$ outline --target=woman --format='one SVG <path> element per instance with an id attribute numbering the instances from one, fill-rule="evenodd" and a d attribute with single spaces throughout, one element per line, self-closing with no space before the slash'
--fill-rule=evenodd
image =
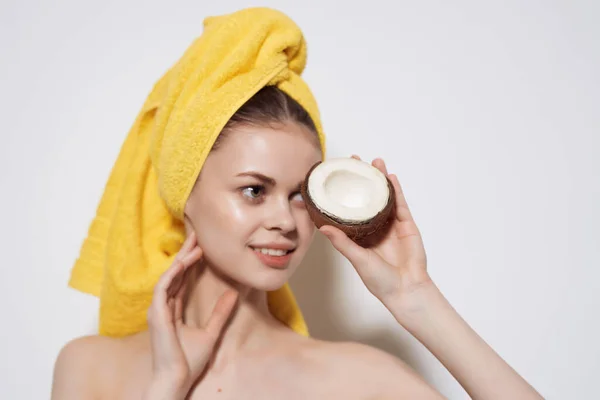
<path id="1" fill-rule="evenodd" d="M 155 285 L 147 315 L 149 329 L 119 338 L 93 335 L 72 341 L 60 352 L 55 369 L 52 399 L 207 399 L 218 398 L 241 399 L 438 399 L 443 397 L 399 359 L 371 347 L 355 343 L 330 343 L 299 335 L 271 313 L 267 294 L 285 285 L 308 250 L 315 231 L 298 188 L 310 167 L 323 158 L 318 121 L 306 108 L 276 85 L 265 85 L 229 118 L 212 146 L 182 210 L 186 241 Z M 434 354 L 474 399 L 537 399 L 541 396 L 497 355 L 456 313 L 429 277 L 423 243 L 396 176 L 387 172 L 384 161 L 378 158 L 371 163 L 391 179 L 396 195 L 396 212 L 391 228 L 377 245 L 367 248 L 359 247 L 338 230 L 328 225 L 320 230 L 353 265 L 368 289 L 382 302 L 398 321 Z"/>

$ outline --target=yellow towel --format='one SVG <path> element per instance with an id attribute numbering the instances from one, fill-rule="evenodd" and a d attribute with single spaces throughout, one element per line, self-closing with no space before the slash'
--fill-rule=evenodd
<path id="1" fill-rule="evenodd" d="M 283 13 L 267 8 L 249 8 L 230 14 L 206 18 L 202 35 L 193 42 L 180 59 L 155 84 L 127 136 L 110 175 L 96 213 L 71 274 L 69 285 L 78 290 L 98 296 L 100 300 L 99 334 L 111 336 L 124 336 L 147 329 L 146 313 L 152 299 L 152 290 L 159 277 L 170 265 L 185 239 L 183 220 L 184 206 L 202 166 L 216 138 L 228 120 L 244 103 L 264 86 L 275 85 L 296 100 L 308 111 L 316 125 L 324 156 L 325 144 L 317 104 L 309 88 L 300 76 L 306 64 L 306 44 L 300 28 Z M 282 289 L 268 293 L 269 308 L 273 315 L 298 333 L 308 335 L 307 326 L 287 283 Z"/>

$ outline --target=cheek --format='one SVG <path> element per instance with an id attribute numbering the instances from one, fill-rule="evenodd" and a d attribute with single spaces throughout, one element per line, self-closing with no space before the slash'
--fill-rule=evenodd
<path id="1" fill-rule="evenodd" d="M 316 231 L 316 227 L 313 222 L 310 218 L 307 211 L 304 209 L 298 211 L 296 215 L 297 227 L 299 235 L 303 243 L 310 243 Z"/>
<path id="2" fill-rule="evenodd" d="M 228 247 L 230 251 L 239 246 L 245 244 L 251 233 L 255 230 L 259 222 L 255 212 L 251 212 L 248 206 L 231 197 L 224 196 L 220 196 L 218 200 L 203 205 L 202 210 L 198 216 L 198 222 L 197 226 L 199 241 L 202 237 L 202 242 L 210 246 Z"/>
<path id="3" fill-rule="evenodd" d="M 261 226 L 261 214 L 251 205 L 245 204 L 241 201 L 237 199 L 231 199 L 227 202 L 224 198 L 221 203 L 220 211 L 220 217 L 225 221 L 224 225 L 228 233 L 238 246 L 247 244 L 252 236 Z"/>

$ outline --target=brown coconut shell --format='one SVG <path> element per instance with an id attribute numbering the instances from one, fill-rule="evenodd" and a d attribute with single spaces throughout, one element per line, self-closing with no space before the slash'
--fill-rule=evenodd
<path id="1" fill-rule="evenodd" d="M 324 225 L 331 225 L 341 230 L 352 240 L 359 245 L 366 247 L 374 245 L 388 232 L 395 213 L 395 193 L 394 188 L 390 179 L 386 177 L 390 194 L 386 206 L 377 214 L 369 220 L 358 223 L 350 223 L 338 220 L 333 217 L 321 212 L 308 193 L 308 184 L 309 178 L 312 172 L 321 162 L 320 160 L 310 168 L 301 186 L 301 191 L 309 216 L 318 229 Z"/>

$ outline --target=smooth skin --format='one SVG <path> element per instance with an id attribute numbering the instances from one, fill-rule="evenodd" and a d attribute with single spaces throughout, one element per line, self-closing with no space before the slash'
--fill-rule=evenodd
<path id="1" fill-rule="evenodd" d="M 421 235 L 412 215 L 397 176 L 388 173 L 383 159 L 376 159 L 371 163 L 391 180 L 396 194 L 396 214 L 391 229 L 380 243 L 367 249 L 358 246 L 339 230 L 330 226 L 319 229 L 330 239 L 334 247 L 342 253 L 352 264 L 370 292 L 380 300 L 402 326 L 430 350 L 435 357 L 444 365 L 473 399 L 541 399 L 541 395 L 499 356 L 460 316 L 438 289 L 427 272 L 427 259 Z M 357 155 L 352 158 L 360 159 Z"/>
<path id="2" fill-rule="evenodd" d="M 156 287 L 148 314 L 149 327 L 147 331 L 121 339 L 92 336 L 76 339 L 63 348 L 56 362 L 52 399 L 262 399 L 443 399 L 441 395 L 401 360 L 380 350 L 357 343 L 333 343 L 300 336 L 278 322 L 268 312 L 265 291 L 279 287 L 288 280 L 306 253 L 315 231 L 296 188 L 306 172 L 321 156 L 310 133 L 292 122 L 279 127 L 246 129 L 227 139 L 226 145 L 207 160 L 200 179 L 186 206 L 187 240 L 169 269 L 164 273 Z M 396 195 L 396 212 L 391 228 L 378 244 L 367 249 L 357 245 L 336 228 L 325 226 L 319 229 L 351 263 L 370 292 L 379 299 L 402 325 L 431 351 L 474 399 L 540 399 L 540 395 L 481 339 L 454 310 L 432 281 L 427 271 L 427 261 L 422 240 L 396 176 L 388 173 L 384 161 L 376 158 L 372 164 L 391 179 Z M 295 244 L 290 265 L 283 269 L 266 268 L 253 254 L 252 246 L 275 241 Z M 273 177 L 276 183 L 260 188 L 255 180 L 238 180 L 237 173 L 250 169 Z"/>
<path id="3" fill-rule="evenodd" d="M 144 395 L 145 399 L 162 398 L 185 398 L 194 382 L 201 374 L 207 365 L 220 334 L 233 309 L 238 296 L 236 291 L 230 290 L 220 297 L 207 323 L 205 328 L 190 327 L 183 322 L 183 302 L 185 291 L 184 276 L 189 267 L 201 259 L 202 252 L 196 242 L 195 233 L 192 232 L 178 253 L 173 264 L 161 277 L 155 288 L 152 304 L 148 312 L 148 321 L 152 353 L 153 381 Z"/>

